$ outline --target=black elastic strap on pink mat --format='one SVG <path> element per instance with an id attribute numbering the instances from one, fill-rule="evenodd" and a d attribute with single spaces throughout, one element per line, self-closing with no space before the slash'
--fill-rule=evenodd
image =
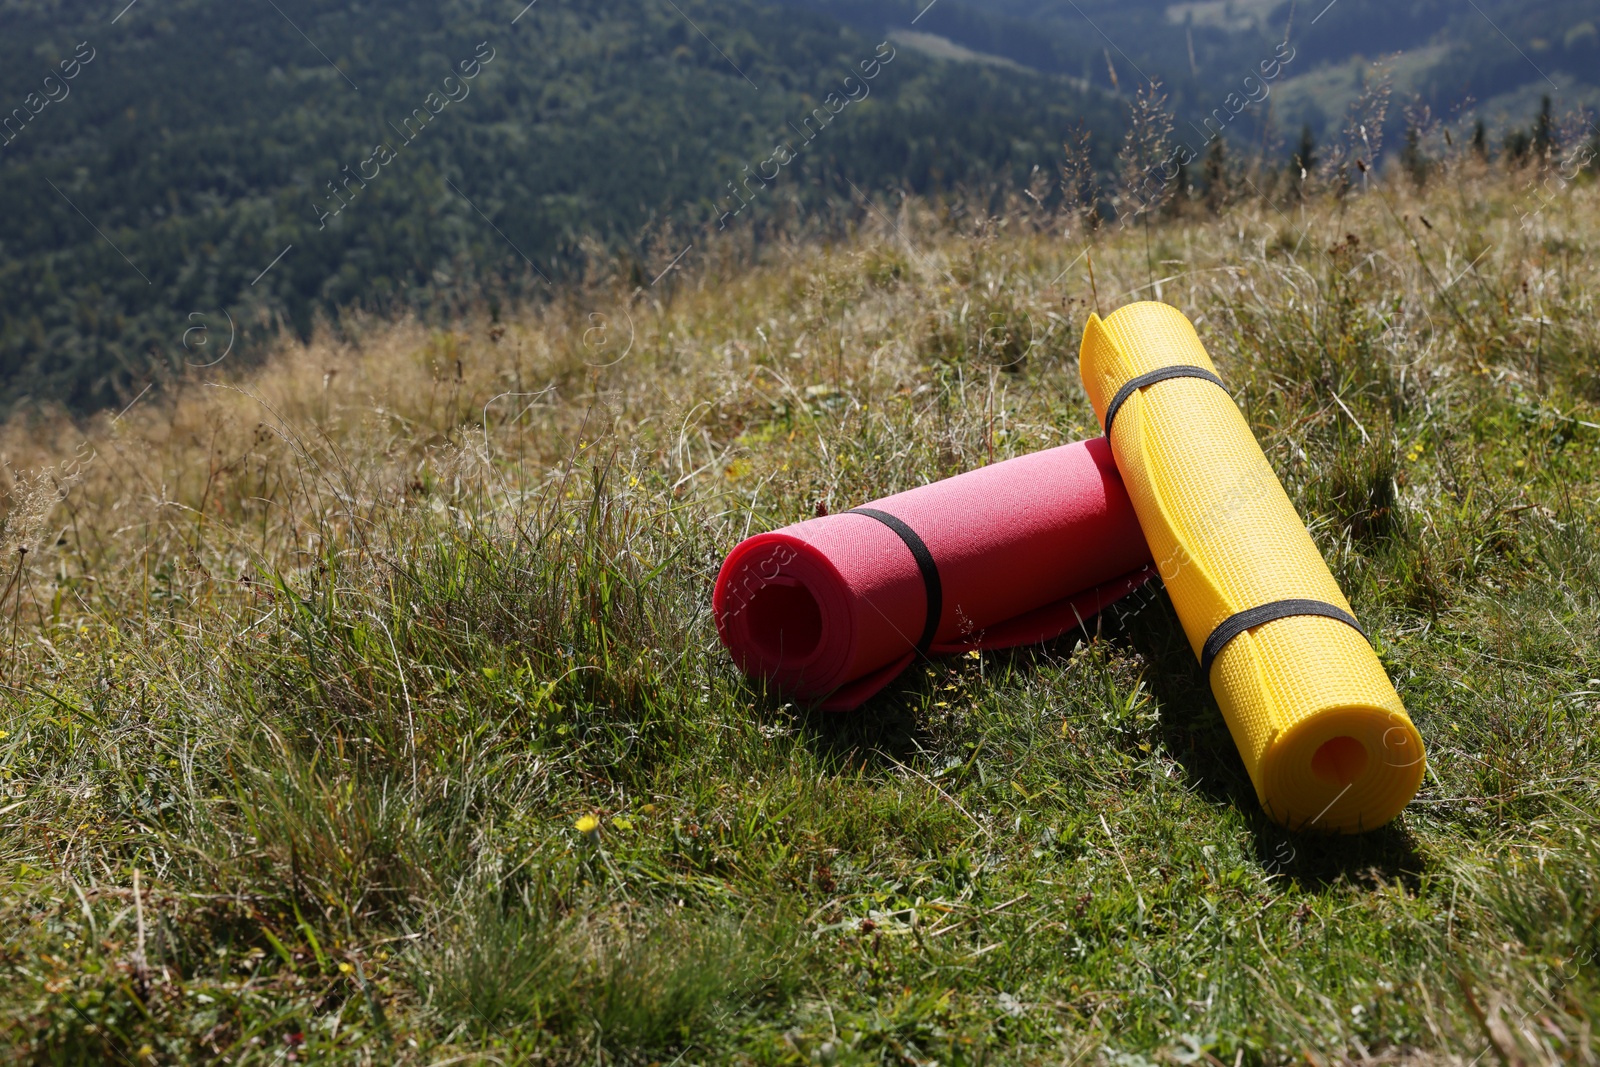
<path id="1" fill-rule="evenodd" d="M 906 545 L 915 559 L 925 586 L 927 606 L 927 614 L 923 632 L 916 646 L 917 654 L 925 656 L 931 647 L 939 626 L 942 613 L 942 586 L 938 569 L 933 557 L 926 545 L 910 526 L 895 516 L 876 509 L 863 507 L 852 509 L 844 514 L 859 514 L 879 521 L 897 534 Z"/>
<path id="2" fill-rule="evenodd" d="M 1214 661 L 1232 639 L 1247 630 L 1265 623 L 1288 617 L 1305 616 L 1320 616 L 1337 620 L 1353 628 L 1365 638 L 1365 632 L 1354 617 L 1336 606 L 1320 601 L 1304 599 L 1287 599 L 1269 603 L 1237 613 L 1226 619 L 1213 630 L 1204 643 L 1201 655 L 1202 671 L 1208 673 Z"/>
<path id="3" fill-rule="evenodd" d="M 1114 419 L 1122 404 L 1137 390 L 1168 379 L 1189 377 L 1202 379 L 1213 383 L 1226 391 L 1226 386 L 1215 374 L 1200 367 L 1189 365 L 1175 365 L 1157 369 L 1138 376 L 1125 383 L 1114 395 L 1107 407 L 1104 422 L 1104 435 L 1109 442 Z"/>

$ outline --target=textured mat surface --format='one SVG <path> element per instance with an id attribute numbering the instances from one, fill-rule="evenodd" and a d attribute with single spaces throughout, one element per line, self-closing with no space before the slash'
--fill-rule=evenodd
<path id="1" fill-rule="evenodd" d="M 1202 377 L 1176 377 L 1133 391 L 1116 411 L 1111 446 L 1155 561 L 1197 657 L 1214 628 L 1236 613 L 1272 602 L 1295 599 L 1320 601 L 1349 613 L 1350 607 L 1229 393 Z M 1423 743 L 1369 643 L 1359 631 L 1333 618 L 1294 615 L 1247 629 L 1226 644 L 1209 669 L 1210 684 L 1264 807 L 1273 818 L 1290 827 L 1355 832 L 1386 824 L 1412 799 L 1425 772 Z M 1103 321 L 1092 315 L 1081 346 L 1080 368 L 1088 395 L 1103 423 L 1107 406 L 1129 380 L 1165 367 L 1186 365 L 1217 373 L 1188 319 L 1169 304 L 1142 302 L 1124 306 Z"/>
<path id="2" fill-rule="evenodd" d="M 941 608 L 928 653 L 1015 646 L 1053 638 L 1081 624 L 1150 578 L 1149 552 L 1107 445 L 1098 438 L 1023 456 L 863 505 L 901 520 L 921 540 L 937 569 Z M 769 679 L 796 696 L 836 710 L 855 707 L 913 662 L 928 619 L 929 589 L 912 548 L 889 524 L 864 514 L 838 513 L 749 538 L 728 554 L 717 580 L 712 602 L 721 639 L 742 671 Z"/>

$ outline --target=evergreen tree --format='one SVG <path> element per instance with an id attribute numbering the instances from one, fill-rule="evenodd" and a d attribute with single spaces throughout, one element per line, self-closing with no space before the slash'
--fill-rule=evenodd
<path id="1" fill-rule="evenodd" d="M 1230 171 L 1231 162 L 1226 151 L 1224 138 L 1218 137 L 1211 144 L 1203 163 L 1203 176 L 1205 184 L 1205 199 L 1208 207 L 1213 211 L 1219 211 L 1226 203 L 1229 197 Z"/>
<path id="2" fill-rule="evenodd" d="M 1541 166 L 1547 165 L 1558 146 L 1551 113 L 1552 102 L 1549 94 L 1542 97 L 1540 111 L 1533 125 L 1530 141 L 1530 148 L 1535 162 Z"/>
<path id="3" fill-rule="evenodd" d="M 1301 173 L 1301 180 L 1307 180 L 1314 172 L 1318 161 L 1315 151 L 1316 145 L 1310 125 L 1305 123 L 1302 127 L 1299 144 L 1294 157 L 1295 165 Z"/>
<path id="4" fill-rule="evenodd" d="M 1415 123 L 1408 123 L 1404 135 L 1404 143 L 1401 154 L 1401 164 L 1418 190 L 1424 187 L 1428 178 L 1429 162 L 1421 146 L 1421 133 Z"/>

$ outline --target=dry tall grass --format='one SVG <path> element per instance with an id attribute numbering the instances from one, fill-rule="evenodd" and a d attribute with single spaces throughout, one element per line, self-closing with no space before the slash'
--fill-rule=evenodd
<path id="1" fill-rule="evenodd" d="M 642 291 L 602 280 L 492 322 L 482 313 L 445 330 L 355 315 L 305 345 L 286 342 L 256 369 L 195 371 L 182 385 L 85 422 L 30 415 L 13 420 L 0 437 L 6 509 L 35 516 L 44 502 L 30 482 L 51 471 L 69 503 L 51 517 L 52 532 L 75 527 L 68 544 L 39 543 L 26 586 L 47 603 L 65 564 L 108 563 L 180 555 L 232 579 L 260 565 L 290 565 L 318 539 L 315 523 L 367 522 L 397 502 L 480 490 L 495 497 L 531 492 L 576 455 L 600 449 L 625 452 L 631 473 L 659 480 L 679 496 L 762 484 L 755 501 L 782 499 L 803 486 L 826 505 L 1094 431 L 1075 381 L 1075 345 L 1088 309 L 1162 298 L 1189 313 L 1223 362 L 1247 374 L 1265 346 L 1295 379 L 1272 388 L 1344 383 L 1409 405 L 1474 374 L 1545 405 L 1593 400 L 1596 375 L 1580 358 L 1594 340 L 1594 284 L 1581 223 L 1594 213 L 1594 183 L 1567 188 L 1546 208 L 1539 187 L 1561 182 L 1529 168 L 1507 177 L 1464 160 L 1421 197 L 1397 181 L 1365 197 L 1274 205 L 1247 195 L 1220 220 L 1191 207 L 1146 238 L 1138 226 L 1110 238 L 1023 215 L 947 224 L 925 205 L 907 201 L 894 218 L 866 212 L 858 236 L 834 248 L 799 242 L 766 249 L 754 265 L 729 246 Z M 873 472 L 872 485 L 849 480 L 811 440 L 751 442 L 746 431 L 770 423 L 773 412 L 907 430 L 902 447 L 935 453 Z M 1353 418 L 1342 390 L 1323 398 L 1318 419 Z"/>

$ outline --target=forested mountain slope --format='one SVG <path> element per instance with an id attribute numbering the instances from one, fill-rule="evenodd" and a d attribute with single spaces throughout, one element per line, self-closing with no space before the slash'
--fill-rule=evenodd
<path id="1" fill-rule="evenodd" d="M 1117 128 L 1119 105 L 1105 94 L 1085 94 L 1060 77 L 930 60 L 816 13 L 740 0 L 547 0 L 366 3 L 343 0 L 137 0 L 130 6 L 14 0 L 0 5 L 0 98 L 7 121 L 0 137 L 0 408 L 49 397 L 82 411 L 127 402 L 164 369 L 209 360 L 285 324 L 304 334 L 320 310 L 403 301 L 421 308 L 489 288 L 524 292 L 575 267 L 581 241 L 628 242 L 647 226 L 679 243 L 637 265 L 646 285 L 703 224 L 754 225 L 778 212 L 897 188 L 925 192 L 1024 176 L 1036 165 L 1055 166 L 1063 134 L 1081 122 L 1101 131 Z"/>
<path id="2" fill-rule="evenodd" d="M 1024 0 L 788 0 L 798 7 L 830 13 L 872 34 L 889 27 L 910 27 L 1038 70 L 1068 74 L 1109 90 L 1128 89 L 1142 79 L 1158 79 L 1168 88 L 1180 120 L 1199 124 L 1231 91 L 1250 92 L 1243 84 L 1286 38 L 1295 58 L 1282 73 L 1287 83 L 1302 82 L 1233 125 L 1241 141 L 1257 142 L 1275 129 L 1291 140 L 1305 123 L 1319 139 L 1336 135 L 1345 121 L 1345 107 L 1364 85 L 1391 73 L 1397 96 L 1388 120 L 1391 135 L 1403 125 L 1405 105 L 1424 104 L 1440 115 L 1463 109 L 1485 115 L 1496 137 L 1508 126 L 1524 124 L 1542 95 L 1552 96 L 1555 112 L 1600 105 L 1600 15 L 1587 0 L 1486 0 L 1471 4 L 1442 0 Z"/>

